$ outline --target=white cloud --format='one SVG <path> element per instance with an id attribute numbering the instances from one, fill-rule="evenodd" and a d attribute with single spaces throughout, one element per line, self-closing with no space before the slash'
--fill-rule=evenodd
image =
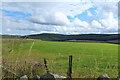
<path id="1" fill-rule="evenodd" d="M 97 7 L 96 13 L 97 11 L 97 14 L 100 19 L 108 18 L 110 16 L 108 14 L 112 12 L 114 15 L 114 17 L 117 17 L 118 15 L 118 7 L 117 2 L 108 2 L 100 3 L 102 2 L 97 2 L 93 4 Z"/>
<path id="2" fill-rule="evenodd" d="M 8 32 L 11 32 L 11 29 L 9 28 L 5 30 Z"/>
<path id="3" fill-rule="evenodd" d="M 67 17 L 65 17 L 67 16 L 60 12 L 54 12 L 56 13 L 52 13 L 45 15 L 38 16 L 34 17 L 34 16 L 27 19 L 30 21 L 37 24 L 51 25 L 69 25 L 70 23 Z"/>
<path id="4" fill-rule="evenodd" d="M 92 17 L 93 16 L 91 12 L 89 11 L 87 11 L 87 15 L 90 17 Z"/>
<path id="5" fill-rule="evenodd" d="M 118 2 L 120 0 L 26 0 L 28 1 L 24 0 L 0 0 L 3 2 L 86 2 L 90 1 L 95 2 Z"/>
<path id="6" fill-rule="evenodd" d="M 103 26 L 107 29 L 119 30 L 118 29 L 118 20 L 114 18 L 113 13 L 109 13 L 108 15 L 109 17 L 105 19 L 101 19 L 100 21 L 102 25 Z"/>
<path id="7" fill-rule="evenodd" d="M 49 33 L 47 32 L 53 33 L 72 34 L 78 34 L 83 33 L 81 34 L 94 33 L 112 33 L 116 32 L 118 28 L 117 23 L 118 23 L 116 18 L 114 17 L 117 17 L 117 7 L 116 3 L 98 3 L 100 2 L 91 3 L 89 0 L 88 2 L 76 3 L 67 2 L 69 3 L 62 2 L 54 3 L 41 3 L 43 2 L 37 3 L 30 3 L 28 2 L 24 3 L 18 2 L 20 3 L 3 3 L 3 9 L 13 11 L 19 11 L 32 14 L 33 15 L 26 20 L 25 19 L 21 20 L 15 19 L 9 16 L 3 16 L 3 31 L 4 33 L 19 34 L 24 34 L 43 33 Z M 88 17 L 93 18 L 91 17 L 97 16 L 98 18 L 94 20 L 91 21 L 93 22 L 89 22 L 81 20 L 76 17 L 73 21 L 74 22 L 70 22 L 67 16 L 71 16 L 73 17 L 78 14 L 85 12 L 86 10 L 87 12 Z M 96 9 L 97 14 L 95 15 L 91 13 L 88 9 L 93 7 L 97 7 L 97 11 Z M 5 31 L 7 30 L 5 29 L 11 29 L 9 30 Z"/>
<path id="8" fill-rule="evenodd" d="M 88 29 L 89 25 L 86 21 L 82 21 L 77 18 L 75 18 L 75 20 L 73 22 L 73 26 L 85 27 L 83 28 L 87 27 Z"/>
<path id="9" fill-rule="evenodd" d="M 51 31 L 53 32 L 47 31 L 41 31 L 39 32 L 31 31 L 31 34 L 36 34 L 47 33 L 54 33 L 59 34 L 59 32 L 55 32 Z"/>
<path id="10" fill-rule="evenodd" d="M 101 24 L 97 21 L 95 20 L 94 19 L 91 23 L 91 24 L 93 28 L 98 28 L 96 29 L 102 28 Z"/>
<path id="11" fill-rule="evenodd" d="M 11 2 L 6 3 L 8 2 L 1 4 L 4 6 L 1 8 L 8 10 L 20 11 L 33 14 L 34 15 L 39 16 L 40 14 L 42 15 L 52 13 L 58 12 L 62 12 L 64 14 L 68 16 L 69 14 L 69 16 L 73 16 L 79 14 L 80 14 L 86 10 L 94 6 L 93 5 L 90 1 L 86 2 L 73 2 L 75 3 L 71 2 L 53 2 L 49 3 L 45 2 L 25 2 L 27 3 L 23 2 L 17 2 L 9 3 Z"/>

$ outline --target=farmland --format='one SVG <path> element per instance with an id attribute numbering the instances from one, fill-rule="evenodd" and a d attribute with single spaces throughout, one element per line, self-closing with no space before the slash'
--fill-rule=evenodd
<path id="1" fill-rule="evenodd" d="M 17 65 L 23 65 L 25 60 L 26 61 L 29 62 L 33 62 L 33 63 L 37 61 L 38 62 L 43 63 L 43 58 L 45 58 L 47 59 L 49 71 L 53 73 L 66 76 L 66 74 L 68 67 L 68 57 L 69 55 L 73 55 L 73 70 L 72 77 L 77 78 L 95 78 L 105 73 L 109 75 L 112 79 L 113 78 L 117 77 L 118 69 L 118 44 L 100 43 L 95 43 L 71 42 L 61 42 L 45 41 L 30 39 L 3 39 L 2 42 L 2 55 L 3 61 L 5 61 L 7 63 L 16 64 L 13 62 L 21 62 Z M 45 72 L 44 69 L 40 69 L 42 70 L 36 70 L 41 74 Z M 16 70 L 14 71 L 18 74 L 20 73 Z M 11 69 L 11 67 L 8 68 Z M 30 71 L 29 69 L 28 73 Z M 5 66 L 7 67 L 6 64 Z M 3 73 L 4 75 L 4 72 Z"/>

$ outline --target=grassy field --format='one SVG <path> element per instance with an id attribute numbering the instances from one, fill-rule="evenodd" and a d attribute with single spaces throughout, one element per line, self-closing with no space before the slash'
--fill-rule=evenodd
<path id="1" fill-rule="evenodd" d="M 17 63 L 16 66 L 17 67 L 23 65 L 25 61 L 32 63 L 38 62 L 43 63 L 43 58 L 45 58 L 47 59 L 49 71 L 53 73 L 66 76 L 67 71 L 68 67 L 68 57 L 69 55 L 73 55 L 73 70 L 72 77 L 77 78 L 95 78 L 101 75 L 102 74 L 108 74 L 111 78 L 115 78 L 117 77 L 118 69 L 118 44 L 99 43 L 90 43 L 72 42 L 54 42 L 46 41 L 34 40 L 16 39 L 3 39 L 2 42 L 2 53 L 3 61 L 7 63 L 8 64 L 10 64 L 9 67 L 10 71 L 11 69 L 13 70 L 11 66 L 10 68 L 10 65 L 14 64 L 15 67 L 15 62 Z M 36 71 L 41 73 L 38 74 L 42 74 L 46 71 L 42 68 L 38 67 L 36 67 L 40 69 Z M 17 71 L 17 68 L 15 68 L 14 72 L 19 75 L 21 73 Z M 29 69 L 26 70 L 29 70 L 25 73 L 23 74 L 30 73 L 31 73 Z M 6 67 L 9 65 L 3 65 Z M 25 65 L 21 67 L 26 67 Z M 3 74 L 5 74 L 4 71 Z M 19 65 L 18 63 L 19 61 Z M 28 68 L 28 65 L 27 66 Z"/>

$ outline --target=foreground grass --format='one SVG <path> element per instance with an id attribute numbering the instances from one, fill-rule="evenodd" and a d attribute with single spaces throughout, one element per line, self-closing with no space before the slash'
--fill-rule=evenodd
<path id="1" fill-rule="evenodd" d="M 109 75 L 112 79 L 113 78 L 117 77 L 118 69 L 117 71 L 118 63 L 118 46 L 117 44 L 99 43 L 89 43 L 71 42 L 56 42 L 44 41 L 36 40 L 14 39 L 5 39 L 3 40 L 2 53 L 3 59 L 4 61 L 9 63 L 11 62 L 20 62 L 22 63 L 18 65 L 20 65 L 24 64 L 24 61 L 33 62 L 33 63 L 37 61 L 38 62 L 43 63 L 43 58 L 47 58 L 48 63 L 48 67 L 50 71 L 50 72 L 66 76 L 66 74 L 68 67 L 68 57 L 69 55 L 73 55 L 73 72 L 72 76 L 74 77 L 85 78 L 85 77 L 90 78 L 95 78 L 105 73 Z M 38 72 L 46 72 L 42 70 L 40 70 Z M 16 71 L 16 73 L 19 73 L 17 70 Z M 13 64 L 15 63 L 11 63 Z M 43 73 L 39 73 L 41 74 Z"/>

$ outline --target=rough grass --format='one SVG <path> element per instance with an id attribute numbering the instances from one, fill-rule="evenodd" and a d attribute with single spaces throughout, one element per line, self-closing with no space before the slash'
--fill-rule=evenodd
<path id="1" fill-rule="evenodd" d="M 43 58 L 47 58 L 48 66 L 50 72 L 66 76 L 66 74 L 68 67 L 68 57 L 69 55 L 73 55 L 73 72 L 72 77 L 81 78 L 95 78 L 105 73 L 109 75 L 111 78 L 115 78 L 117 77 L 118 69 L 117 71 L 118 63 L 118 46 L 117 44 L 99 43 L 90 43 L 72 42 L 54 42 L 46 41 L 34 40 L 16 39 L 4 39 L 3 42 L 2 48 L 2 52 L 3 60 L 9 63 L 10 62 L 15 62 L 19 61 L 22 62 L 26 61 L 26 60 L 30 62 L 33 61 L 33 63 L 37 61 L 43 63 Z M 19 65 L 21 65 L 20 63 Z M 17 73 L 19 73 L 18 71 Z"/>

